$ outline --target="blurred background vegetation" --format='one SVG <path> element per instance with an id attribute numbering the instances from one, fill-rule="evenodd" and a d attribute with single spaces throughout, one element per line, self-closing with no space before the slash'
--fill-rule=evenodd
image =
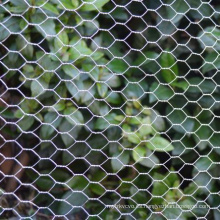
<path id="1" fill-rule="evenodd" d="M 52 219 L 56 214 L 62 219 L 104 219 L 141 219 L 193 219 L 202 218 L 220 220 L 219 208 L 220 203 L 219 192 L 219 145 L 220 85 L 219 71 L 220 3 L 216 1 L 188 0 L 156 0 L 152 1 L 98 0 L 51 0 L 47 1 L 23 0 L 12 0 L 0 2 L 0 78 L 1 174 L 1 219 L 9 219 L 29 217 L 33 219 Z M 207 208 L 161 208 L 155 209 L 141 208 L 107 209 L 107 205 L 121 204 L 128 205 L 146 204 L 151 205 L 165 205 L 173 202 L 179 205 L 203 205 Z"/>

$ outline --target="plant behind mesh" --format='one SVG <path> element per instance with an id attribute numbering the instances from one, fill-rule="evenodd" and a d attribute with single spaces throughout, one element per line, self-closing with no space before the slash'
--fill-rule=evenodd
<path id="1" fill-rule="evenodd" d="M 98 0 L 94 1 L 62 0 L 41 1 L 27 0 L 12 0 L 0 2 L 0 22 L 1 116 L 1 163 L 2 183 L 1 215 L 6 218 L 14 216 L 23 217 L 32 217 L 36 219 L 62 217 L 68 219 L 85 219 L 89 218 L 114 219 L 189 219 L 197 218 L 219 219 L 219 189 L 219 158 L 218 122 L 220 89 L 217 87 L 220 82 L 218 74 L 219 62 L 219 3 L 188 0 L 182 1 L 118 1 Z M 5 170 L 7 159 L 12 157 L 15 164 L 24 164 L 22 175 L 18 175 L 21 170 L 8 174 Z M 24 151 L 29 158 L 25 164 L 22 161 Z M 182 207 L 169 208 L 166 204 L 176 204 Z M 203 205 L 199 207 L 183 207 L 185 205 Z M 122 205 L 118 208 L 107 208 L 112 205 Z M 13 178 L 17 178 L 17 183 L 12 183 Z M 149 207 L 137 207 L 142 204 Z M 6 188 L 10 182 L 11 188 Z"/>

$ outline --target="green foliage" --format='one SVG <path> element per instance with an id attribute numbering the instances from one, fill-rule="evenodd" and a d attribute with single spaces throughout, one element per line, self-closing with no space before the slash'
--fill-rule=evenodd
<path id="1" fill-rule="evenodd" d="M 162 208 L 158 206 L 173 202 L 180 205 L 195 205 L 196 201 L 204 202 L 213 207 L 219 207 L 219 163 L 220 147 L 219 135 L 220 91 L 219 87 L 220 79 L 218 72 L 220 68 L 219 54 L 220 48 L 219 10 L 214 11 L 206 1 L 181 0 L 120 1 L 120 7 L 116 7 L 114 1 L 104 0 L 64 0 L 38 1 L 9 0 L 0 5 L 0 29 L 1 91 L 8 88 L 6 96 L 10 99 L 0 110 L 2 130 L 5 140 L 16 140 L 19 150 L 26 149 L 30 158 L 30 166 L 26 169 L 22 181 L 34 185 L 21 196 L 25 200 L 31 200 L 31 205 L 26 207 L 30 212 L 22 212 L 18 206 L 15 212 L 26 218 L 42 216 L 62 215 L 69 219 L 87 219 L 89 214 L 95 216 L 99 215 L 100 219 L 192 219 L 196 217 L 219 220 L 217 209 L 186 209 L 182 212 L 180 208 Z M 117 209 L 106 209 L 104 205 L 120 204 L 130 205 L 139 204 L 155 205 L 156 209 L 124 208 L 119 211 L 130 213 L 127 217 L 122 217 Z M 220 5 L 217 1 L 213 2 L 218 10 Z M 48 209 L 39 209 L 35 207 L 47 207 Z"/>
<path id="2" fill-rule="evenodd" d="M 178 75 L 178 67 L 175 62 L 175 58 L 172 54 L 168 52 L 164 52 L 161 56 L 161 67 L 163 68 L 162 71 L 162 76 L 167 83 L 171 83 L 175 80 Z"/>

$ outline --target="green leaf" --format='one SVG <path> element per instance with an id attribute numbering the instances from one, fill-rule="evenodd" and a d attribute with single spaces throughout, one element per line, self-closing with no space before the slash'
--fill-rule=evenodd
<path id="1" fill-rule="evenodd" d="M 68 90 L 73 97 L 75 97 L 77 95 L 78 91 L 78 89 L 74 83 L 70 82 L 67 82 L 65 83 Z"/>
<path id="2" fill-rule="evenodd" d="M 219 135 L 218 133 L 214 133 L 211 137 L 209 141 L 210 142 L 209 145 L 213 148 L 216 153 L 220 155 L 220 146 L 219 148 L 220 144 Z"/>
<path id="3" fill-rule="evenodd" d="M 40 64 L 41 68 L 42 66 L 44 70 L 49 72 L 52 71 L 53 71 L 59 67 L 60 63 L 58 62 L 53 61 L 52 58 L 53 58 L 51 54 L 51 56 L 47 54 L 41 52 L 37 52 L 36 55 L 39 60 L 38 59 L 38 64 Z"/>
<path id="4" fill-rule="evenodd" d="M 160 116 L 159 112 L 155 111 L 157 110 L 152 110 L 150 114 L 150 118 L 152 123 L 153 128 L 155 128 L 157 132 L 158 131 L 164 131 L 166 127 L 165 122 L 163 118 L 163 117 Z"/>
<path id="5" fill-rule="evenodd" d="M 164 199 L 159 197 L 157 198 L 154 196 L 163 196 L 169 189 L 167 185 L 166 185 L 162 182 L 155 181 L 153 184 L 152 195 L 153 199 L 151 201 L 152 204 L 161 204 L 159 205 L 163 204 L 164 200 Z M 154 181 L 155 179 L 155 174 L 153 177 Z"/>
<path id="6" fill-rule="evenodd" d="M 166 139 L 161 137 L 155 136 L 149 140 L 151 142 L 146 143 L 146 145 L 149 149 L 154 150 L 160 152 L 165 152 L 172 151 L 174 148 L 172 144 Z"/>
<path id="7" fill-rule="evenodd" d="M 141 160 L 141 157 L 145 157 L 147 149 L 145 148 L 147 147 L 141 146 L 137 146 L 133 151 L 132 153 L 133 157 L 136 162 L 140 162 L 138 161 Z"/>
<path id="8" fill-rule="evenodd" d="M 105 54 L 99 51 L 95 51 L 91 56 L 94 61 L 99 61 L 97 60 L 101 59 L 104 55 Z"/>
<path id="9" fill-rule="evenodd" d="M 38 0 L 37 2 L 36 0 L 36 5 L 39 6 L 41 6 L 42 10 L 43 9 L 47 10 L 47 11 L 52 13 L 52 16 L 54 14 L 55 15 L 59 15 L 59 12 L 56 7 L 52 4 L 47 2 L 48 3 L 44 4 L 46 2 L 43 0 Z M 40 5 L 44 5 L 42 6 Z"/>
<path id="10" fill-rule="evenodd" d="M 131 134 L 127 134 L 128 136 L 128 141 L 132 142 L 130 143 L 139 144 L 141 142 L 140 138 L 136 135 L 138 134 L 132 133 Z"/>
<path id="11" fill-rule="evenodd" d="M 220 219 L 220 212 L 217 208 L 215 211 L 214 209 L 214 219 L 216 220 Z"/>
<path id="12" fill-rule="evenodd" d="M 214 92 L 216 87 L 216 84 L 212 81 L 214 80 L 207 79 L 203 79 L 199 77 L 193 77 L 188 80 L 188 81 L 190 85 L 186 91 L 192 93 L 207 93 L 209 94 Z"/>
<path id="13" fill-rule="evenodd" d="M 175 185 L 177 182 L 179 186 L 179 179 L 177 173 L 170 173 L 165 177 L 164 182 L 170 187 L 175 187 Z M 172 171 L 176 171 L 171 167 L 170 171 L 171 170 Z"/>
<path id="14" fill-rule="evenodd" d="M 158 167 L 158 165 L 160 162 L 156 155 L 152 153 L 152 150 L 151 152 L 148 148 L 146 151 L 146 156 L 147 158 L 142 159 L 144 160 L 139 161 L 140 164 L 146 167 L 151 168 L 153 167 L 156 168 Z"/>
<path id="15" fill-rule="evenodd" d="M 209 94 L 214 92 L 217 86 L 215 82 L 214 81 L 209 79 L 207 79 L 203 80 L 200 84 L 199 87 L 202 91 L 203 95 L 204 93 Z"/>
<path id="16" fill-rule="evenodd" d="M 117 115 L 115 116 L 115 120 L 116 120 L 120 122 L 122 122 L 125 118 L 125 116 L 123 115 Z"/>
<path id="17" fill-rule="evenodd" d="M 139 54 L 139 55 L 135 61 L 134 60 L 134 65 L 138 66 L 141 65 L 141 68 L 153 73 L 158 71 L 161 67 L 155 62 L 157 59 L 159 55 L 156 53 L 151 51 L 147 51 L 147 52 L 143 54 L 145 55 Z"/>
<path id="18" fill-rule="evenodd" d="M 53 112 L 47 112 L 49 113 L 45 114 L 44 118 L 44 122 L 47 123 L 51 123 L 55 121 L 55 119 L 59 118 L 58 117 L 58 114 Z M 58 126 L 53 126 L 56 127 Z"/>
<path id="19" fill-rule="evenodd" d="M 44 72 L 40 79 L 41 80 L 42 80 L 47 84 L 49 84 L 54 75 L 54 73 L 52 72 Z"/>
<path id="20" fill-rule="evenodd" d="M 138 131 L 139 134 L 141 138 L 152 133 L 152 128 L 151 121 L 150 117 L 147 117 L 142 120 L 142 125 Z"/>
<path id="21" fill-rule="evenodd" d="M 207 189 L 211 190 L 211 184 L 209 184 L 210 180 L 210 175 L 208 173 L 204 172 L 198 172 L 194 167 L 192 174 L 194 178 L 193 179 L 194 183 L 198 185 L 198 186 L 207 187 Z"/>
<path id="22" fill-rule="evenodd" d="M 110 77 L 109 78 L 106 82 L 106 84 L 110 86 L 112 88 L 116 88 L 120 86 L 121 84 L 120 78 L 118 76 L 114 75 Z M 103 80 L 103 78 L 100 79 Z"/>
<path id="23" fill-rule="evenodd" d="M 66 182 L 70 177 L 70 174 L 64 169 L 66 168 L 58 168 L 55 170 L 50 174 L 52 178 L 53 177 L 56 181 L 62 182 Z"/>
<path id="24" fill-rule="evenodd" d="M 158 18 L 158 23 L 157 27 L 160 32 L 163 32 L 161 33 L 165 36 L 164 37 L 169 35 L 173 35 L 176 30 L 176 27 L 174 23 L 173 25 L 173 22 L 169 20 L 165 20 L 161 18 L 159 20 Z"/>
<path id="25" fill-rule="evenodd" d="M 95 194 L 100 196 L 104 194 L 105 190 L 102 186 L 97 183 L 90 183 L 89 187 L 94 194 L 95 192 Z"/>
<path id="26" fill-rule="evenodd" d="M 62 118 L 60 117 L 58 117 L 57 113 L 53 112 L 47 112 L 49 113 L 45 114 L 44 119 L 44 123 L 48 123 L 51 125 L 47 125 L 43 124 L 40 130 L 40 136 L 44 139 L 48 139 L 54 132 L 56 127 L 57 128 L 61 122 Z"/>
<path id="27" fill-rule="evenodd" d="M 79 89 L 83 89 L 86 91 L 82 92 L 82 90 L 79 95 L 80 95 L 81 102 L 84 103 L 85 103 L 94 98 L 94 95 L 96 91 L 95 86 L 92 86 L 92 82 L 91 81 L 87 81 L 83 83 L 82 88 Z M 79 88 L 79 84 L 77 84 L 78 89 Z"/>
<path id="28" fill-rule="evenodd" d="M 220 29 L 216 28 L 216 26 L 209 26 L 206 28 L 198 34 L 198 36 L 200 39 L 198 40 L 200 44 L 201 48 L 203 48 L 207 47 L 207 49 L 211 51 L 215 49 L 215 50 L 219 51 L 220 49 L 220 45 L 219 41 L 220 35 Z"/>
<path id="29" fill-rule="evenodd" d="M 123 91 L 123 93 L 126 97 L 130 99 L 139 98 L 141 96 L 143 96 L 143 92 L 144 92 L 142 87 L 138 84 L 136 84 L 128 83 L 126 87 Z"/>
<path id="30" fill-rule="evenodd" d="M 192 10 L 190 15 L 192 14 L 196 15 L 194 17 L 196 16 L 196 18 L 194 18 L 199 20 L 204 18 L 202 17 L 211 17 L 214 11 L 214 9 L 211 4 L 202 4 L 200 5 L 199 3 L 198 13 L 193 13 L 193 12 Z"/>
<path id="31" fill-rule="evenodd" d="M 118 156 L 118 153 L 114 154 L 113 157 L 117 157 L 119 159 L 112 159 L 111 162 L 112 169 L 115 171 L 119 171 L 123 166 L 128 164 L 129 163 L 130 155 L 129 157 L 130 153 L 128 151 L 124 151 L 124 152 L 119 155 L 121 156 Z"/>
<path id="32" fill-rule="evenodd" d="M 137 146 L 133 151 L 132 153 L 133 157 L 134 160 L 144 166 L 150 168 L 154 167 L 155 165 L 159 163 L 159 160 L 158 159 L 149 149 L 144 146 Z"/>
<path id="33" fill-rule="evenodd" d="M 1 107 L 0 105 L 0 116 L 6 119 L 12 119 L 16 118 L 16 116 L 20 116 L 22 117 L 23 116 L 22 112 L 18 109 L 16 112 L 18 113 L 16 114 L 12 112 L 14 111 L 9 110 L 4 107 Z M 18 117 L 19 118 L 21 117 Z"/>
<path id="34" fill-rule="evenodd" d="M 42 8 L 46 10 L 51 12 L 56 15 L 59 15 L 59 12 L 55 6 L 49 3 L 45 3 L 47 4 L 44 4 Z"/>
<path id="35" fill-rule="evenodd" d="M 32 116 L 27 116 L 25 115 L 18 123 L 18 125 L 21 129 L 23 131 L 28 131 L 29 127 L 30 129 L 33 124 L 34 124 L 35 118 Z"/>
<path id="36" fill-rule="evenodd" d="M 122 59 L 114 58 L 107 66 L 110 70 L 111 71 L 114 73 L 123 73 L 127 70 L 128 66 L 128 64 Z"/>
<path id="37" fill-rule="evenodd" d="M 16 6 L 14 7 L 10 7 L 10 12 L 12 12 L 18 14 L 23 12 L 28 8 L 26 7 L 20 6 Z"/>
<path id="38" fill-rule="evenodd" d="M 152 93 L 149 98 L 150 103 L 152 103 L 159 100 L 159 101 L 163 101 L 168 100 L 174 95 L 174 91 L 169 87 L 164 85 L 159 84 L 155 82 L 151 85 L 150 90 Z"/>
<path id="39" fill-rule="evenodd" d="M 183 133 L 192 132 L 194 128 L 195 122 L 195 121 L 193 118 L 189 117 L 189 114 L 187 110 L 185 108 L 184 110 L 174 109 L 172 107 L 168 106 L 167 107 L 166 111 L 168 122 L 171 124 L 172 128 L 178 132 Z"/>
<path id="40" fill-rule="evenodd" d="M 164 217 L 167 219 L 173 219 L 186 220 L 178 217 L 180 216 L 182 212 L 182 208 L 174 208 L 166 207 L 168 208 L 164 208 L 166 209 L 162 212 Z"/>
<path id="41" fill-rule="evenodd" d="M 57 52 L 58 54 L 58 55 L 62 61 L 67 61 L 68 63 L 69 59 L 69 53 L 66 51 L 70 48 L 68 47 L 69 43 L 69 40 L 68 35 L 66 31 L 61 31 L 63 32 L 59 33 L 58 37 L 55 38 L 54 43 L 54 52 Z M 56 57 L 55 58 L 56 60 Z"/>
<path id="42" fill-rule="evenodd" d="M 122 101 L 122 96 L 121 98 L 120 93 L 115 92 L 111 92 L 106 99 L 107 102 L 109 103 L 116 104 L 116 105 L 121 103 Z"/>
<path id="43" fill-rule="evenodd" d="M 198 122 L 196 120 L 196 125 L 194 129 L 196 131 L 193 134 L 193 138 L 197 144 L 197 146 L 198 146 L 200 150 L 204 150 L 207 146 L 209 142 L 210 141 L 208 141 L 213 132 L 213 131 L 210 127 L 209 125 L 202 125 Z"/>
<path id="44" fill-rule="evenodd" d="M 78 0 L 59 0 L 62 4 L 63 5 L 62 8 L 64 5 L 65 9 L 71 9 L 69 10 L 74 9 L 77 7 L 78 7 L 79 3 Z"/>
<path id="45" fill-rule="evenodd" d="M 26 35 L 25 38 L 26 40 L 25 40 L 23 39 L 24 35 L 23 37 L 19 36 L 17 38 L 16 43 L 19 51 L 20 49 L 21 51 L 21 53 L 25 56 L 29 58 L 32 58 L 33 56 L 34 50 L 33 46 L 27 43 L 26 41 L 27 40 L 28 41 L 30 41 L 31 40 L 29 35 Z M 33 69 L 33 66 L 27 64 L 26 66 L 31 66 Z"/>
<path id="46" fill-rule="evenodd" d="M 175 8 L 178 10 L 179 7 L 182 7 L 176 4 L 176 5 L 174 3 L 174 1 L 171 7 L 168 7 L 162 7 L 158 9 L 158 13 L 160 16 L 159 18 L 158 19 L 160 22 L 160 18 L 161 17 L 164 21 L 166 18 L 166 20 L 170 19 L 168 20 L 172 20 L 172 23 L 178 23 L 178 21 L 184 16 L 179 14 L 178 15 L 177 11 L 173 10 L 172 6 L 173 8 L 173 6 L 176 6 Z M 182 1 L 178 1 L 178 3 L 180 2 Z"/>
<path id="47" fill-rule="evenodd" d="M 43 190 L 47 191 L 51 189 L 55 183 L 53 179 L 50 178 L 52 177 L 44 176 L 39 176 L 41 177 L 36 177 L 36 184 L 38 187 L 39 188 L 42 190 Z"/>
<path id="48" fill-rule="evenodd" d="M 175 87 L 179 88 L 183 90 L 186 90 L 188 88 L 189 84 L 187 81 L 177 81 L 179 82 L 176 81 L 172 83 L 172 86 Z"/>
<path id="49" fill-rule="evenodd" d="M 69 76 L 72 78 L 70 79 L 73 79 L 77 77 L 78 75 L 79 77 L 79 70 L 74 66 L 70 64 L 65 64 L 67 65 L 63 65 L 62 68 L 65 73 Z"/>
<path id="50" fill-rule="evenodd" d="M 95 101 L 89 108 L 93 113 L 98 115 L 103 116 L 107 114 L 108 114 L 109 110 L 109 106 L 105 103 L 97 101 Z"/>
<path id="51" fill-rule="evenodd" d="M 121 122 L 119 122 L 116 120 L 115 119 L 116 114 L 112 113 L 109 114 L 103 118 L 104 117 L 99 117 L 95 123 L 94 128 L 100 130 L 106 129 L 106 128 L 110 126 L 110 124 L 112 125 L 116 125 L 120 123 Z"/>
<path id="52" fill-rule="evenodd" d="M 73 125 L 79 124 L 83 124 L 84 123 L 84 119 L 82 114 L 77 108 L 73 107 L 69 107 L 64 110 L 64 115 L 66 115 L 66 118 L 69 122 L 70 123 Z"/>
<path id="53" fill-rule="evenodd" d="M 87 200 L 87 198 L 83 192 L 75 192 L 69 191 L 65 193 L 62 198 L 64 200 L 60 202 L 60 207 L 59 205 L 58 211 L 57 209 L 59 215 L 65 215 L 70 212 L 70 213 L 75 212 L 79 212 L 80 210 L 80 208 L 76 208 L 72 209 L 72 206 L 83 206 L 84 204 Z"/>
<path id="54" fill-rule="evenodd" d="M 72 126 L 74 125 L 70 123 L 66 120 L 63 120 L 61 124 L 59 126 L 59 131 L 62 132 L 61 137 L 66 147 L 68 147 L 74 143 L 76 138 L 77 138 L 82 127 L 83 126 Z M 71 122 L 73 122 L 72 120 Z"/>
<path id="55" fill-rule="evenodd" d="M 29 78 L 30 76 L 30 78 L 34 77 L 35 73 L 34 71 L 34 67 L 32 65 L 26 64 L 23 68 L 23 72 L 25 75 L 26 76 Z"/>
<path id="56" fill-rule="evenodd" d="M 74 38 L 70 43 L 71 47 L 69 50 L 70 55 L 70 59 L 74 61 L 78 60 L 77 59 L 85 57 L 87 55 L 91 55 L 92 53 L 91 49 L 89 48 L 88 47 L 85 41 L 81 39 Z"/>
<path id="57" fill-rule="evenodd" d="M 202 70 L 203 74 L 204 74 L 212 70 L 216 70 L 220 69 L 220 63 L 219 54 L 215 51 L 211 53 L 210 53 L 204 58 L 205 60 L 203 64 Z"/>
<path id="58" fill-rule="evenodd" d="M 189 8 L 188 4 L 184 1 L 175 1 L 173 2 L 171 7 L 173 8 L 171 9 L 174 9 L 176 13 L 186 13 L 187 12 Z"/>
<path id="59" fill-rule="evenodd" d="M 104 83 L 97 83 L 97 87 L 99 95 L 103 98 L 105 97 L 108 91 L 108 86 Z"/>
<path id="60" fill-rule="evenodd" d="M 113 11 L 112 11 L 111 15 L 112 15 L 114 19 L 116 19 L 126 21 L 128 20 L 128 13 L 127 15 L 126 10 L 123 9 L 125 8 L 118 7 Z"/>
<path id="61" fill-rule="evenodd" d="M 128 119 L 129 120 L 129 124 L 134 125 L 141 125 L 142 118 L 137 116 L 134 116 Z"/>
<path id="62" fill-rule="evenodd" d="M 65 101 L 62 100 L 60 101 L 53 106 L 54 107 L 56 111 L 61 111 L 65 109 Z"/>
<path id="63" fill-rule="evenodd" d="M 82 2 L 84 2 L 83 6 L 79 9 L 82 11 L 92 11 L 97 10 L 101 11 L 103 6 L 108 2 L 110 1 L 108 0 L 94 0 L 96 1 L 92 0 L 85 0 Z"/>
<path id="64" fill-rule="evenodd" d="M 39 103 L 34 99 L 24 99 L 22 103 L 21 104 L 21 108 L 25 113 L 29 113 L 35 110 L 36 110 L 36 109 L 39 105 Z"/>
<path id="65" fill-rule="evenodd" d="M 24 0 L 10 0 L 10 3 L 14 4 L 16 6 L 28 7 L 28 6 Z"/>
<path id="66" fill-rule="evenodd" d="M 2 22 L 1 20 L 0 27 L 0 41 L 2 41 L 8 37 L 9 35 L 10 37 L 11 32 L 14 33 L 16 33 L 20 31 L 20 28 L 18 24 L 19 24 L 20 20 L 19 18 L 15 17 L 7 17 L 6 16 L 5 21 Z"/>
<path id="67" fill-rule="evenodd" d="M 71 0 L 72 4 L 75 8 L 79 6 L 79 0 Z"/>
<path id="68" fill-rule="evenodd" d="M 162 76 L 167 83 L 169 83 L 174 82 L 179 74 L 178 67 L 176 63 L 175 64 L 176 60 L 175 57 L 170 53 L 168 52 L 164 52 L 161 56 L 160 63 L 162 68 L 165 68 L 161 70 Z"/>
<path id="69" fill-rule="evenodd" d="M 208 158 L 208 157 L 201 157 L 201 159 L 200 157 L 194 165 L 195 168 L 200 172 L 205 171 L 211 166 L 212 162 L 213 161 Z"/>
<path id="70" fill-rule="evenodd" d="M 45 20 L 42 24 L 35 26 L 38 31 L 45 37 L 48 37 L 48 35 L 55 35 L 56 33 L 55 28 L 55 24 L 53 19 L 49 19 L 49 18 Z"/>
<path id="71" fill-rule="evenodd" d="M 85 24 L 83 24 L 85 28 L 84 31 L 85 29 L 85 36 L 90 37 L 91 35 L 91 37 L 99 31 L 99 22 L 96 20 L 92 20 L 94 21 L 87 21 L 83 23 Z M 97 59 L 97 57 L 94 58 Z"/>
<path id="72" fill-rule="evenodd" d="M 32 96 L 35 97 L 40 95 L 44 93 L 46 88 L 47 90 L 49 86 L 45 81 L 44 81 L 40 79 L 36 80 L 33 80 L 31 83 L 31 88 Z"/>
<path id="73" fill-rule="evenodd" d="M 74 190 L 82 190 L 88 185 L 89 181 L 83 176 L 73 176 L 69 181 L 68 179 L 67 185 Z"/>
<path id="74" fill-rule="evenodd" d="M 94 68 L 94 65 L 86 63 L 84 65 L 83 63 L 83 67 L 82 65 L 84 71 L 87 72 L 89 72 L 91 76 L 92 80 L 97 81 L 99 80 L 100 73 L 100 69 L 97 67 Z"/>

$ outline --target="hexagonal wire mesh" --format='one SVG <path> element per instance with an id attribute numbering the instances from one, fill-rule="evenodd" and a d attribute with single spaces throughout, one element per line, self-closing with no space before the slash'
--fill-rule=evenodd
<path id="1" fill-rule="evenodd" d="M 0 153 L 1 188 L 0 211 L 1 219 L 90 219 L 220 219 L 219 206 L 219 145 L 220 79 L 218 75 L 220 42 L 220 5 L 217 0 L 182 0 L 127 1 L 123 0 L 2 0 L 0 4 L 0 106 L 1 146 Z"/>

